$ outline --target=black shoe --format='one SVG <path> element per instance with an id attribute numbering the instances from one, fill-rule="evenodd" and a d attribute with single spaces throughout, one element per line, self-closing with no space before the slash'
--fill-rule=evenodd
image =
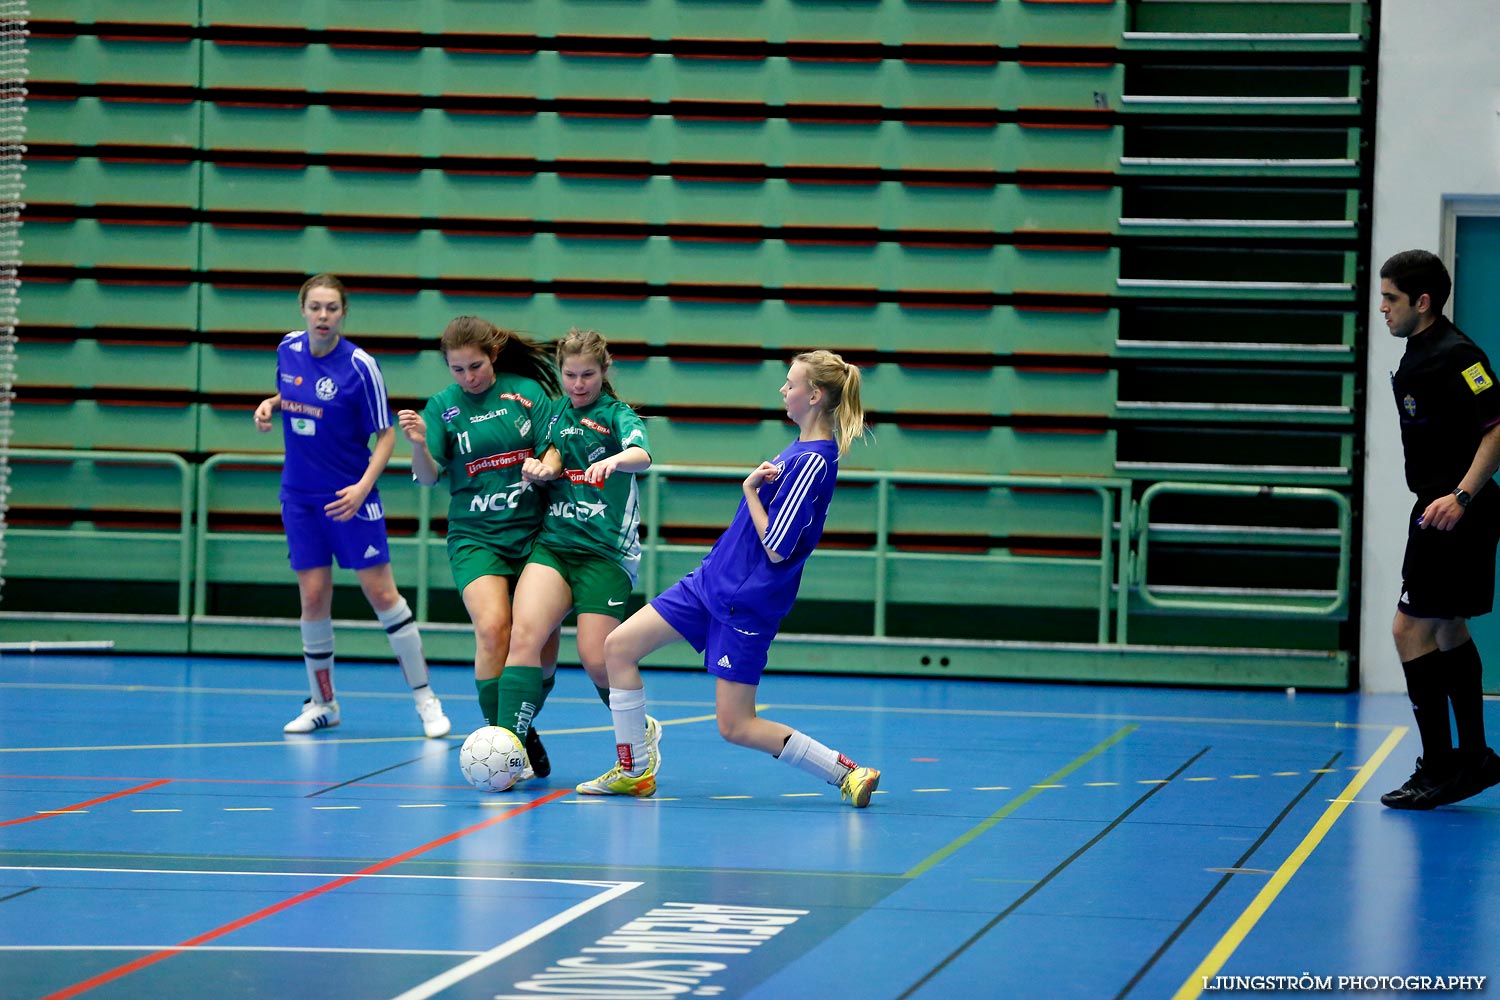
<path id="1" fill-rule="evenodd" d="M 1388 808 L 1411 810 L 1426 810 L 1457 801 L 1474 793 L 1465 777 L 1465 769 L 1424 765 L 1423 759 L 1419 757 L 1416 762 L 1416 769 L 1408 780 L 1399 788 L 1381 796 L 1380 802 Z"/>
<path id="2" fill-rule="evenodd" d="M 536 729 L 532 726 L 528 731 L 524 743 L 529 763 L 536 778 L 547 778 L 551 772 L 550 761 Z"/>
<path id="3" fill-rule="evenodd" d="M 1471 765 L 1475 781 L 1479 791 L 1483 791 L 1500 783 L 1500 755 L 1496 754 L 1494 750 L 1486 747 L 1475 764 Z"/>

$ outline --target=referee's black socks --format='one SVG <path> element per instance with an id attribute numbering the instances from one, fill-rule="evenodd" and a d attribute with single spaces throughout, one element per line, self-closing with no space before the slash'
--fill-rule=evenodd
<path id="1" fill-rule="evenodd" d="M 1447 697 L 1451 703 L 1459 750 L 1465 758 L 1482 754 L 1487 747 L 1483 714 L 1483 686 L 1481 657 L 1472 638 L 1459 646 L 1439 653 L 1442 660 L 1439 675 L 1443 681 Z"/>
<path id="2" fill-rule="evenodd" d="M 1448 654 L 1437 649 L 1402 664 L 1414 716 L 1422 743 L 1424 767 L 1446 768 L 1453 754 L 1452 733 L 1449 720 Z"/>

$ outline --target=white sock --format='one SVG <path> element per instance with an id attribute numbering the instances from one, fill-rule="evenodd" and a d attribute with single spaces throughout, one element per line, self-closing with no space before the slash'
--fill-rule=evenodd
<path id="1" fill-rule="evenodd" d="M 397 658 L 406 681 L 419 702 L 431 696 L 429 685 L 429 672 L 421 642 L 421 637 L 408 604 L 403 596 L 393 607 L 384 611 L 376 611 L 377 617 L 387 633 L 389 642 Z"/>
<path id="2" fill-rule="evenodd" d="M 778 759 L 817 777 L 832 785 L 839 785 L 855 766 L 851 760 L 795 729 L 779 754 Z"/>
<path id="3" fill-rule="evenodd" d="M 617 744 L 617 756 L 624 771 L 634 777 L 644 773 L 648 765 L 646 726 L 645 697 L 643 689 L 626 690 L 610 687 L 610 704 Z"/>
<path id="4" fill-rule="evenodd" d="M 334 676 L 334 636 L 331 618 L 311 621 L 300 620 L 304 662 L 308 677 L 312 700 L 319 703 L 328 703 L 335 699 Z"/>

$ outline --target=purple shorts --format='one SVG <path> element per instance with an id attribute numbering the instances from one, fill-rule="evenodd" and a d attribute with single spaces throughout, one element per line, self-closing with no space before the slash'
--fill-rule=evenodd
<path id="1" fill-rule="evenodd" d="M 775 635 L 775 630 L 749 631 L 720 621 L 710 613 L 701 595 L 695 571 L 649 602 L 667 623 L 687 640 L 697 652 L 704 653 L 704 663 L 708 673 L 732 681 L 753 686 L 758 685 L 767 663 L 768 652 Z"/>
<path id="2" fill-rule="evenodd" d="M 340 567 L 355 571 L 389 562 L 390 558 L 383 515 L 378 500 L 367 503 L 353 519 L 343 522 L 331 520 L 320 505 L 282 501 L 282 518 L 287 537 L 290 563 L 294 572 L 332 565 L 335 557 Z"/>

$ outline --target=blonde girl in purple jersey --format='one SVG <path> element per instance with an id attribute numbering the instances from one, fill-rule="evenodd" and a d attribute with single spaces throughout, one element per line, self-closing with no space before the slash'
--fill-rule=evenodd
<path id="1" fill-rule="evenodd" d="M 412 612 L 397 588 L 391 571 L 383 512 L 376 484 L 392 453 L 396 437 L 382 379 L 375 359 L 341 336 L 348 307 L 345 287 L 334 275 L 320 274 L 308 280 L 299 291 L 299 304 L 307 328 L 285 335 L 277 350 L 277 393 L 259 403 L 253 415 L 257 431 L 270 432 L 276 412 L 281 411 L 286 451 L 280 496 L 291 565 L 299 586 L 303 653 L 311 694 L 298 716 L 284 726 L 284 733 L 307 733 L 341 724 L 334 682 L 334 636 L 332 624 L 333 562 L 354 571 L 363 592 L 384 629 L 414 697 L 426 737 L 445 737 L 452 727 L 429 685 L 428 667 Z"/>
<path id="2" fill-rule="evenodd" d="M 796 440 L 751 471 L 742 484 L 743 498 L 733 519 L 699 567 L 634 614 L 607 638 L 605 652 L 618 759 L 611 771 L 576 787 L 579 794 L 653 796 L 660 759 L 648 727 L 640 659 L 672 642 L 687 641 L 704 656 L 705 669 L 716 678 L 716 715 L 720 733 L 727 742 L 766 753 L 836 787 L 855 808 L 866 807 L 881 775 L 788 726 L 757 716 L 756 696 L 771 644 L 782 620 L 795 601 L 803 567 L 820 540 L 837 477 L 838 460 L 865 431 L 858 369 L 830 351 L 815 351 L 794 357 L 780 391 L 788 418 L 799 428 Z"/>

